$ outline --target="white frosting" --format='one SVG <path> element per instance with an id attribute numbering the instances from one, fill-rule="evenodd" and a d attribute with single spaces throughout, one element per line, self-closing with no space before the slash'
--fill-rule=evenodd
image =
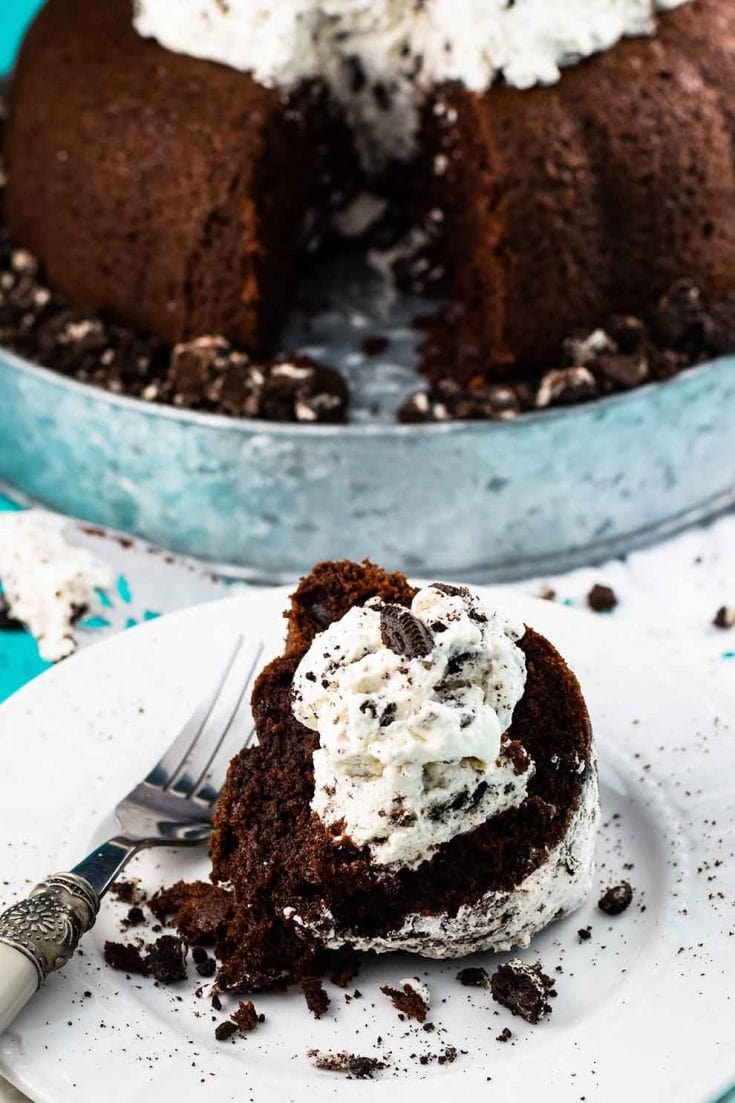
<path id="1" fill-rule="evenodd" d="M 551 851 L 542 863 L 512 891 L 489 891 L 473 904 L 461 906 L 455 914 L 441 913 L 432 915 L 414 914 L 407 916 L 400 928 L 375 937 L 364 937 L 345 929 L 336 929 L 332 914 L 326 913 L 312 927 L 326 946 L 334 949 L 349 945 L 358 950 L 382 952 L 411 952 L 432 958 L 454 958 L 481 951 L 503 952 L 528 946 L 532 938 L 550 923 L 572 913 L 585 901 L 592 889 L 594 871 L 595 843 L 600 814 L 597 773 L 594 764 L 590 764 L 582 789 L 579 805 L 560 844 Z"/>
<path id="2" fill-rule="evenodd" d="M 459 80 L 471 89 L 484 90 L 499 78 L 520 89 L 558 80 L 561 68 L 611 46 L 626 36 L 653 33 L 656 14 L 691 0 L 422 0 L 248 0 L 136 0 L 135 25 L 140 34 L 154 38 L 170 50 L 216 61 L 253 74 L 263 84 L 290 87 L 305 79 L 323 77 L 357 130 L 358 146 L 366 162 L 408 155 L 412 151 L 419 105 L 425 90 L 444 80 Z"/>
<path id="3" fill-rule="evenodd" d="M 397 610 L 412 623 L 406 611 L 392 605 L 385 614 L 379 601 L 353 608 L 316 638 L 294 674 L 293 707 L 297 719 L 320 735 L 314 758 L 315 791 L 311 807 L 326 826 L 336 827 L 358 847 L 367 845 L 376 864 L 414 867 L 430 857 L 438 846 L 524 800 L 533 768 L 530 759 L 515 766 L 502 739 L 526 685 L 525 656 L 516 643 L 525 627 L 489 609 L 467 588 L 450 588 L 450 593 L 433 584 L 416 593 L 410 610 L 425 636 L 427 653 L 410 658 L 389 646 L 381 626 L 384 616 L 390 621 Z"/>
<path id="4" fill-rule="evenodd" d="M 62 531 L 64 523 L 61 518 L 41 511 L 0 513 L 0 580 L 10 616 L 24 624 L 37 640 L 41 657 L 52 662 L 65 658 L 77 648 L 71 630 L 74 618 L 82 609 L 95 607 L 98 603 L 96 589 L 110 586 L 112 579 L 109 570 L 95 559 L 88 550 L 71 545 L 65 540 Z"/>

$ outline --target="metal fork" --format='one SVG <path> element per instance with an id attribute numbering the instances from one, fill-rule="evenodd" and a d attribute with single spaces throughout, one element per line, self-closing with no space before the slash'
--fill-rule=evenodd
<path id="1" fill-rule="evenodd" d="M 238 635 L 212 690 L 155 767 L 114 809 L 120 832 L 97 848 L 69 872 L 52 875 L 36 887 L 27 899 L 20 901 L 0 915 L 0 1034 L 12 1021 L 52 971 L 62 968 L 70 960 L 83 934 L 93 927 L 103 896 L 133 856 L 145 848 L 167 846 L 197 846 L 209 840 L 214 809 L 228 763 L 235 751 L 251 743 L 254 735 L 249 692 L 263 649 L 262 643 L 247 643 Z"/>

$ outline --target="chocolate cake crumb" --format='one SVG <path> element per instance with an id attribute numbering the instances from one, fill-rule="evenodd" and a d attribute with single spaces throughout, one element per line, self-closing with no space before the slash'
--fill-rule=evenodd
<path id="1" fill-rule="evenodd" d="M 134 905 L 127 913 L 121 924 L 123 928 L 137 927 L 142 925 L 146 922 L 146 918 L 145 914 L 140 906 Z"/>
<path id="2" fill-rule="evenodd" d="M 632 901 L 633 897 L 633 889 L 629 882 L 623 880 L 622 882 L 607 889 L 600 898 L 598 902 L 598 908 L 607 915 L 614 916 L 620 915 L 628 908 Z"/>
<path id="3" fill-rule="evenodd" d="M 153 978 L 164 985 L 185 979 L 187 975 L 185 962 L 186 952 L 183 942 L 177 937 L 169 935 L 160 937 L 153 945 L 142 948 L 132 944 L 124 944 L 107 941 L 104 946 L 104 957 L 107 964 L 116 969 L 125 972 Z"/>
<path id="4" fill-rule="evenodd" d="M 213 977 L 217 970 L 217 965 L 216 960 L 205 955 L 205 957 L 203 961 L 197 963 L 195 967 L 198 975 L 206 979 Z"/>
<path id="5" fill-rule="evenodd" d="M 164 935 L 159 937 L 146 953 L 145 962 L 147 973 L 161 983 L 168 984 L 186 979 L 187 973 L 185 961 L 186 957 L 186 949 L 182 939 L 172 935 Z"/>
<path id="6" fill-rule="evenodd" d="M 587 927 L 588 928 L 580 928 L 577 933 L 578 937 L 581 942 L 589 941 L 592 937 L 591 928 Z"/>
<path id="7" fill-rule="evenodd" d="M 322 1070 L 345 1073 L 349 1078 L 364 1079 L 372 1079 L 375 1073 L 388 1067 L 387 1062 L 376 1058 L 361 1056 L 345 1052 L 328 1053 L 313 1049 L 309 1049 L 306 1054 L 312 1061 L 315 1067 Z"/>
<path id="8" fill-rule="evenodd" d="M 512 1037 L 512 1031 L 506 1026 L 497 1037 L 496 1035 L 496 1040 L 504 1043 L 509 1041 Z"/>
<path id="9" fill-rule="evenodd" d="M 319 977 L 313 976 L 300 977 L 299 983 L 309 1009 L 313 1016 L 318 1019 L 327 1012 L 330 1004 L 330 1000 Z"/>
<path id="10" fill-rule="evenodd" d="M 126 880 L 113 883 L 109 890 L 110 894 L 116 897 L 122 903 L 133 905 L 145 901 L 146 895 L 136 880 Z"/>
<path id="11" fill-rule="evenodd" d="M 618 604 L 618 599 L 614 591 L 611 587 L 600 584 L 595 584 L 588 593 L 587 598 L 587 603 L 590 609 L 596 612 L 608 612 L 613 610 Z"/>
<path id="12" fill-rule="evenodd" d="M 554 988 L 554 981 L 543 972 L 540 963 L 529 965 L 517 959 L 500 965 L 490 979 L 490 985 L 493 997 L 496 1001 L 510 1010 L 513 1015 L 519 1016 L 529 1023 L 536 1024 L 553 1009 L 547 1000 Z"/>
<path id="13" fill-rule="evenodd" d="M 131 944 L 116 943 L 108 940 L 104 945 L 104 959 L 109 966 L 117 970 L 131 974 L 148 976 L 147 966 L 139 948 Z"/>
<path id="14" fill-rule="evenodd" d="M 713 625 L 718 628 L 728 630 L 735 626 L 735 607 L 721 606 L 713 619 Z"/>
<path id="15" fill-rule="evenodd" d="M 429 655 L 433 649 L 433 637 L 428 627 L 408 610 L 398 605 L 386 605 L 381 608 L 380 621 L 381 636 L 385 646 L 399 655 L 410 659 Z"/>
<path id="16" fill-rule="evenodd" d="M 466 967 L 458 972 L 457 978 L 463 986 L 486 988 L 490 987 L 490 977 L 484 968 L 480 967 Z"/>
<path id="17" fill-rule="evenodd" d="M 428 1003 L 417 987 L 410 981 L 404 981 L 400 990 L 387 985 L 381 987 L 381 992 L 389 997 L 394 1007 L 408 1018 L 424 1024 L 428 1011 Z"/>
<path id="18" fill-rule="evenodd" d="M 249 1033 L 255 1030 L 259 1024 L 265 1021 L 265 1016 L 257 1012 L 252 1001 L 240 1002 L 238 1008 L 231 1016 L 231 1020 L 237 1027 L 241 1033 Z"/>
<path id="19" fill-rule="evenodd" d="M 161 890 L 150 899 L 149 906 L 156 918 L 163 922 L 169 921 L 189 942 L 213 942 L 223 935 L 233 907 L 233 898 L 229 891 L 211 883 L 198 881 L 190 884 L 178 882 L 169 888 Z"/>
<path id="20" fill-rule="evenodd" d="M 224 1041 L 229 1040 L 232 1036 L 238 1032 L 238 1027 L 234 1021 L 224 1020 L 217 1025 L 214 1032 L 217 1041 Z"/>

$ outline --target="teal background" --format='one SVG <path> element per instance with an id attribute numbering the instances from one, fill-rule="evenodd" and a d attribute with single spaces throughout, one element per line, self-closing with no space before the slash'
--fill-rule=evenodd
<path id="1" fill-rule="evenodd" d="M 0 74 L 10 68 L 19 43 L 30 20 L 41 5 L 42 0 L 0 0 Z"/>

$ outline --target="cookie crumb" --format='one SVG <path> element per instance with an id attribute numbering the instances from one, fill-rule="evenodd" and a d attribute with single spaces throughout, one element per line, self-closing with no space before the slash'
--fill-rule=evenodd
<path id="1" fill-rule="evenodd" d="M 617 885 L 612 886 L 607 889 L 600 898 L 598 902 L 598 908 L 607 915 L 614 916 L 620 915 L 628 908 L 632 901 L 633 895 L 633 889 L 629 882 L 623 881 Z"/>
<path id="2" fill-rule="evenodd" d="M 517 958 L 507 963 L 500 965 L 490 980 L 493 999 L 510 1010 L 513 1015 L 519 1016 L 529 1023 L 536 1024 L 552 1010 L 547 998 L 554 993 L 554 981 L 543 972 L 540 962 L 530 966 Z"/>
<path id="3" fill-rule="evenodd" d="M 372 1079 L 375 1072 L 388 1067 L 386 1062 L 379 1059 L 345 1052 L 328 1053 L 313 1049 L 308 1049 L 307 1054 L 316 1068 L 323 1070 L 348 1074 L 348 1078 L 363 1079 Z"/>
<path id="4" fill-rule="evenodd" d="M 614 591 L 611 587 L 601 584 L 595 584 L 589 592 L 587 596 L 587 603 L 590 609 L 599 613 L 612 611 L 619 604 L 618 599 Z"/>
<path id="5" fill-rule="evenodd" d="M 428 989 L 413 977 L 400 981 L 400 990 L 386 985 L 381 987 L 381 991 L 389 997 L 394 1007 L 408 1018 L 421 1023 L 425 1022 L 430 1002 L 430 995 Z"/>
<path id="6" fill-rule="evenodd" d="M 727 630 L 732 629 L 735 625 L 735 607 L 723 606 L 718 609 L 713 620 L 713 624 L 716 628 Z"/>

